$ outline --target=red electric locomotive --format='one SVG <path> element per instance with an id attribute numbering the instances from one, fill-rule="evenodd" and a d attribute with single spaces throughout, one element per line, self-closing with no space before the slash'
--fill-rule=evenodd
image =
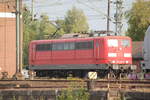
<path id="1" fill-rule="evenodd" d="M 65 77 L 70 73 L 74 76 L 84 77 L 85 76 L 90 72 L 94 72 L 98 73 L 98 76 L 102 76 L 109 72 L 108 68 L 109 69 L 115 70 L 122 69 L 127 69 L 131 67 L 132 61 L 132 55 L 131 53 L 132 49 L 131 40 L 129 37 L 121 36 L 106 36 L 102 37 L 98 37 L 80 38 L 63 39 L 51 40 L 36 40 L 31 42 L 29 48 L 29 66 L 30 70 L 34 70 L 35 71 L 37 76 L 51 76 L 49 77 L 60 76 Z"/>

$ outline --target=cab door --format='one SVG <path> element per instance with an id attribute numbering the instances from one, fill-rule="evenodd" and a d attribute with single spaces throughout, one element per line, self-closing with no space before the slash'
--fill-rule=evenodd
<path id="1" fill-rule="evenodd" d="M 95 40 L 95 44 L 94 47 L 95 45 L 94 50 L 94 57 L 97 59 L 101 58 L 100 57 L 100 51 L 99 53 L 100 49 L 100 43 L 98 39 Z"/>
<path id="2" fill-rule="evenodd" d="M 31 43 L 30 42 L 29 49 L 29 64 L 32 65 L 33 64 L 35 60 L 35 55 L 36 57 L 35 53 L 36 54 L 35 48 L 35 44 Z"/>
<path id="3" fill-rule="evenodd" d="M 32 58 L 33 62 L 36 58 L 36 45 L 34 43 L 32 47 L 31 48 Z"/>
<path id="4" fill-rule="evenodd" d="M 95 40 L 95 44 L 94 47 L 95 45 L 94 50 L 94 57 L 98 60 L 103 60 L 104 59 L 106 50 L 105 49 L 105 42 L 103 38 L 100 38 Z"/>

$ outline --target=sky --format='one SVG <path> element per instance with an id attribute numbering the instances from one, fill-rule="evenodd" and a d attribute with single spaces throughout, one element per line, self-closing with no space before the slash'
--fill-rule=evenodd
<path id="1" fill-rule="evenodd" d="M 38 17 L 39 16 L 43 13 L 45 13 L 49 16 L 50 20 L 64 19 L 65 15 L 66 17 L 66 12 L 70 9 L 75 6 L 75 7 L 80 9 L 83 10 L 85 15 L 86 15 L 90 29 L 91 30 L 106 30 L 107 28 L 107 17 L 106 19 L 107 13 L 107 0 L 34 0 L 34 15 L 35 13 Z M 124 1 L 123 6 L 123 11 L 127 11 L 127 10 L 131 9 L 132 5 L 132 3 L 136 0 L 122 0 Z M 113 19 L 116 9 L 115 11 L 115 6 L 114 2 L 117 0 L 110 0 L 113 2 L 110 5 L 110 17 L 112 17 Z M 127 21 L 124 17 L 123 22 L 123 33 L 127 30 L 128 24 L 127 26 Z M 24 3 L 31 9 L 32 0 L 24 0 Z M 115 21 L 110 21 L 110 30 L 114 31 L 115 33 L 115 24 L 113 22 Z"/>

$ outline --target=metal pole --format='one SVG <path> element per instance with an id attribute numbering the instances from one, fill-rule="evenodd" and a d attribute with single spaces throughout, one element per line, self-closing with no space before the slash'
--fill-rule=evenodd
<path id="1" fill-rule="evenodd" d="M 19 61 L 20 63 L 19 58 L 20 58 L 19 55 L 19 49 L 20 43 L 19 42 L 20 38 L 19 40 L 20 36 L 20 33 L 19 35 L 20 31 L 20 25 L 19 27 L 20 23 L 20 16 L 19 11 L 20 13 L 19 7 L 20 9 L 19 4 L 20 4 L 19 1 L 21 0 L 16 0 L 16 73 L 20 72 L 19 71 Z"/>
<path id="2" fill-rule="evenodd" d="M 107 15 L 108 13 L 107 20 L 107 35 L 111 35 L 109 33 L 109 27 L 110 23 L 109 25 L 110 12 L 110 0 L 108 0 L 108 4 Z"/>
<path id="3" fill-rule="evenodd" d="M 115 19 L 116 23 L 115 21 L 116 27 L 116 29 L 115 32 L 116 30 L 115 34 L 117 37 L 118 33 L 118 8 L 117 4 L 118 5 L 116 0 L 116 10 Z"/>
<path id="4" fill-rule="evenodd" d="M 22 25 L 21 18 L 21 14 L 22 0 L 16 0 L 16 72 L 14 76 L 15 79 L 24 79 L 21 72 L 22 70 L 22 36 L 23 38 L 22 33 Z"/>
<path id="5" fill-rule="evenodd" d="M 116 27 L 116 31 L 115 35 L 121 35 L 122 31 L 122 26 L 123 26 L 122 22 L 123 16 L 123 0 L 116 0 L 115 4 L 116 2 L 116 10 L 115 19 L 116 23 L 115 21 Z"/>
<path id="6" fill-rule="evenodd" d="M 34 0 L 32 0 L 32 11 L 31 9 L 32 13 L 32 20 L 34 20 Z"/>
<path id="7" fill-rule="evenodd" d="M 19 63 L 20 69 L 19 67 L 19 72 L 22 72 L 22 67 L 23 63 L 22 65 L 23 57 L 22 58 L 23 53 L 23 49 L 22 51 L 23 46 L 22 42 L 23 44 L 23 27 L 22 20 L 23 22 L 22 17 L 22 0 L 20 0 L 20 4 L 19 2 L 20 6 L 19 5 L 20 12 L 20 16 L 19 14 L 20 18 L 20 22 L 19 20 L 20 24 L 19 22 L 20 26 L 19 24 L 20 28 L 20 35 L 19 39 L 20 37 L 19 43 L 20 41 L 19 48 L 20 53 L 19 56 L 20 54 L 19 58 L 20 56 L 19 60 L 20 59 Z"/>
<path id="8" fill-rule="evenodd" d="M 115 35 L 119 35 L 119 15 L 118 11 L 119 9 L 118 4 L 119 6 L 119 0 L 116 0 L 116 12 L 115 16 L 116 24 L 116 30 Z"/>

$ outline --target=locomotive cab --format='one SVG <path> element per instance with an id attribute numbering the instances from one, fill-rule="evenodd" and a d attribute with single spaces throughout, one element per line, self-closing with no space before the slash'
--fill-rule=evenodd
<path id="1" fill-rule="evenodd" d="M 126 37 L 127 38 L 123 37 L 125 38 L 120 37 L 122 38 L 109 38 L 105 41 L 107 41 L 107 46 L 106 50 L 108 54 L 107 56 L 108 64 L 113 65 L 113 69 L 118 69 L 122 67 L 125 69 L 127 69 L 132 63 L 132 58 L 131 51 L 132 53 L 131 47 L 132 49 L 131 43 L 131 39 Z M 125 65 L 127 66 L 124 66 Z"/>
<path id="2" fill-rule="evenodd" d="M 136 66 L 134 66 L 130 65 L 132 64 L 132 53 L 131 55 L 132 50 L 131 39 L 127 37 L 119 37 L 115 38 L 111 37 L 112 38 L 109 38 L 105 41 L 107 41 L 107 45 L 106 49 L 107 53 L 108 54 L 106 58 L 107 58 L 108 65 L 110 68 L 110 70 L 113 70 L 114 74 L 126 73 L 128 72 L 129 74 L 131 70 L 135 70 L 136 68 Z"/>

